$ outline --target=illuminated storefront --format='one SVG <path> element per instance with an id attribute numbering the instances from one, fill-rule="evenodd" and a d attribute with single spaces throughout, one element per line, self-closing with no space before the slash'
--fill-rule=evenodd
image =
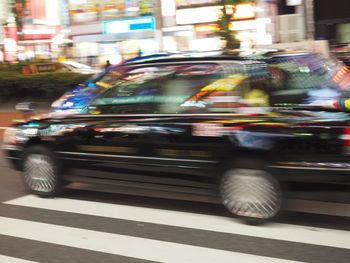
<path id="1" fill-rule="evenodd" d="M 215 34 L 203 34 L 198 32 L 197 27 L 217 21 L 220 13 L 220 6 L 202 6 L 197 8 L 184 8 L 176 10 L 175 26 L 167 27 L 163 27 L 163 36 L 164 50 L 172 52 L 175 51 L 188 51 L 195 50 L 200 51 L 218 49 L 221 47 L 221 42 Z M 185 3 L 190 4 L 195 4 L 195 1 L 183 1 L 180 6 L 185 6 Z M 178 0 L 176 5 L 180 5 Z"/>
<path id="2" fill-rule="evenodd" d="M 77 59 L 89 64 L 94 63 L 104 64 L 107 59 L 113 63 L 117 63 L 121 60 L 137 56 L 140 54 L 147 54 L 156 52 L 158 47 L 155 35 L 155 22 L 154 13 L 157 0 L 69 0 L 70 36 L 74 43 L 73 51 L 74 55 Z"/>
<path id="3" fill-rule="evenodd" d="M 96 24 L 92 24 L 88 26 L 72 26 L 75 55 L 77 57 L 94 58 L 94 63 L 103 64 L 106 60 L 110 60 L 114 64 L 126 59 L 141 55 L 146 55 L 157 52 L 158 48 L 158 43 L 156 40 L 155 32 L 156 26 L 155 18 L 152 16 L 151 16 L 124 19 L 103 21 Z M 78 35 L 79 32 L 85 34 Z M 89 63 L 92 61 L 84 61 Z"/>
<path id="4" fill-rule="evenodd" d="M 98 1 L 92 0 L 69 0 L 69 4 L 70 24 L 81 23 L 86 22 L 97 21 L 99 16 L 98 14 L 99 10 L 99 5 Z"/>
<path id="5" fill-rule="evenodd" d="M 121 39 L 118 46 L 122 56 L 120 58 L 124 59 L 128 59 L 140 55 L 145 55 L 156 52 L 156 48 L 157 44 L 153 38 L 156 27 L 155 18 L 153 17 L 138 17 L 140 18 L 126 19 L 121 20 L 107 21 L 103 22 L 103 33 L 106 37 L 113 35 L 124 35 L 125 40 Z M 139 39 L 136 37 L 138 36 L 142 37 Z"/>
<path id="6" fill-rule="evenodd" d="M 183 7 L 187 7 L 197 5 L 205 5 L 216 4 L 220 2 L 219 0 L 176 0 L 176 6 L 180 8 Z"/>
<path id="7" fill-rule="evenodd" d="M 163 30 L 167 43 L 173 43 L 172 48 L 174 50 L 174 43 L 177 44 L 177 50 L 203 51 L 212 50 L 217 50 L 222 48 L 224 43 L 217 35 L 216 33 L 219 29 L 216 23 L 220 17 L 222 6 L 218 5 L 212 5 L 218 3 L 218 1 L 200 0 L 181 0 L 176 1 L 178 8 L 176 11 L 176 26 L 174 27 L 164 28 Z M 235 11 L 232 15 L 231 29 L 237 31 L 237 37 L 242 43 L 242 47 L 250 47 L 255 44 L 257 35 L 256 10 L 255 4 L 251 3 L 243 3 L 235 6 Z M 189 6 L 197 6 L 199 7 L 185 8 Z"/>
<path id="8" fill-rule="evenodd" d="M 13 62 L 20 60 L 43 59 L 48 59 L 57 58 L 59 52 L 58 45 L 59 40 L 62 40 L 60 21 L 61 0 L 27 0 L 25 16 L 23 18 L 23 26 L 20 33 L 16 27 L 13 14 L 8 14 L 9 18 L 7 25 L 4 27 L 3 58 L 4 61 Z"/>
<path id="9" fill-rule="evenodd" d="M 74 43 L 75 58 L 94 57 L 101 65 L 107 59 L 116 64 L 122 59 L 126 59 L 140 54 L 145 55 L 161 51 L 173 52 L 178 51 L 196 51 L 217 50 L 222 48 L 224 43 L 216 34 L 217 28 L 216 23 L 221 13 L 221 1 L 212 0 L 95 0 L 69 0 L 70 36 Z M 251 47 L 257 43 L 257 38 L 265 38 L 267 20 L 263 23 L 257 23 L 256 4 L 248 2 L 236 5 L 234 14 L 232 16 L 232 30 L 237 31 L 237 36 L 242 42 L 242 47 Z M 143 18 L 153 21 L 141 22 Z"/>
<path id="10" fill-rule="evenodd" d="M 54 58 L 58 54 L 54 54 L 53 50 L 54 40 L 56 36 L 60 34 L 61 26 L 36 25 L 25 25 L 22 31 L 23 36 L 19 43 L 19 48 L 18 53 L 19 59 L 23 60 L 30 59 L 49 59 Z"/>
<path id="11" fill-rule="evenodd" d="M 16 27 L 12 27 L 6 26 L 4 29 L 3 49 L 3 60 L 8 62 L 12 62 L 17 61 L 18 57 L 18 40 L 17 29 Z"/>
<path id="12" fill-rule="evenodd" d="M 20 38 L 16 27 L 5 27 L 4 30 L 5 35 L 4 42 L 4 60 L 11 62 L 16 61 L 17 59 L 21 60 L 42 59 L 50 59 L 55 58 L 56 55 L 54 51 L 54 40 L 56 36 L 60 34 L 60 26 L 32 25 L 24 25 Z"/>
<path id="13" fill-rule="evenodd" d="M 152 0 L 69 0 L 69 5 L 70 23 L 75 24 L 98 21 L 113 20 L 117 18 L 121 18 L 141 16 L 152 16 L 154 13 L 154 8 L 156 1 Z"/>

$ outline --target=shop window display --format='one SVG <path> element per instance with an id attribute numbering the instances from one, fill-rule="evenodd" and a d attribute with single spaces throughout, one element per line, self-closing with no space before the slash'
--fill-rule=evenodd
<path id="1" fill-rule="evenodd" d="M 72 24 L 73 23 L 77 23 L 94 21 L 98 20 L 99 6 L 99 1 L 93 0 L 70 0 L 69 5 L 69 12 Z"/>
<path id="2" fill-rule="evenodd" d="M 125 17 L 136 16 L 152 16 L 154 12 L 155 0 L 69 0 L 69 12 L 72 24 L 79 23 L 98 21 L 111 20 Z"/>
<path id="3" fill-rule="evenodd" d="M 101 16 L 103 20 L 108 19 L 115 19 L 115 17 L 124 13 L 125 7 L 125 1 L 123 0 L 106 0 L 101 2 Z"/>
<path id="4" fill-rule="evenodd" d="M 176 3 L 177 7 L 182 7 L 194 5 L 198 5 L 211 4 L 216 4 L 220 1 L 216 0 L 176 0 Z"/>

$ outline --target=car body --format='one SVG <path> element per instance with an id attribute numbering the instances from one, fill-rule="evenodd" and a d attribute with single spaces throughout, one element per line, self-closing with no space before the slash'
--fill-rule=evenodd
<path id="1" fill-rule="evenodd" d="M 350 168 L 348 149 L 350 142 L 350 118 L 347 108 L 347 89 L 342 78 L 343 64 L 327 59 L 320 65 L 312 58 L 318 54 L 295 53 L 293 62 L 285 61 L 286 53 L 274 54 L 275 62 L 257 58 L 234 58 L 228 55 L 196 57 L 189 56 L 156 58 L 152 60 L 131 62 L 111 70 L 95 84 L 108 88 L 100 94 L 81 113 L 62 117 L 44 117 L 17 124 L 6 132 L 4 149 L 16 169 L 23 171 L 24 182 L 32 193 L 42 196 L 53 196 L 68 182 L 80 182 L 93 184 L 105 190 L 128 191 L 132 194 L 150 194 L 155 192 L 169 198 L 183 198 L 206 201 L 220 201 L 233 214 L 248 218 L 268 219 L 274 217 L 281 209 L 284 198 L 294 198 L 339 201 L 342 196 L 349 202 Z"/>

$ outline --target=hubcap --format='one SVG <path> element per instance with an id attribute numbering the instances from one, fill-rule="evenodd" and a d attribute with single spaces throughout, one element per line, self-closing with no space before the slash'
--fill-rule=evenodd
<path id="1" fill-rule="evenodd" d="M 264 171 L 251 169 L 233 169 L 225 173 L 222 188 L 222 196 L 224 205 L 228 208 L 228 210 L 237 215 L 258 218 L 267 219 L 276 215 L 280 208 L 281 204 L 279 185 L 271 175 Z"/>
<path id="2" fill-rule="evenodd" d="M 26 159 L 24 166 L 24 178 L 26 183 L 31 190 L 39 192 L 50 192 L 54 190 L 56 184 L 56 180 L 54 168 L 50 158 L 44 155 L 40 154 L 30 154 Z"/>

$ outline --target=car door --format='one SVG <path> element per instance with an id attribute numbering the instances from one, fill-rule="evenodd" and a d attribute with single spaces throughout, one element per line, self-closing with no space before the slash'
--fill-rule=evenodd
<path id="1" fill-rule="evenodd" d="M 151 142 L 148 138 L 149 131 L 151 130 L 149 114 L 155 114 L 157 105 L 154 101 L 159 92 L 161 79 L 165 76 L 172 73 L 164 70 L 160 70 L 156 67 L 145 67 L 139 66 L 124 70 L 117 69 L 115 72 L 111 71 L 110 74 L 119 77 L 108 76 L 99 81 L 96 85 L 104 86 L 106 90 L 89 108 L 88 114 L 82 116 L 86 125 L 82 128 L 77 129 L 70 135 L 76 137 L 74 151 L 70 154 L 86 161 L 84 162 L 73 162 L 74 167 L 70 172 L 77 177 L 88 177 L 92 179 L 111 179 L 122 178 L 127 174 L 127 181 L 131 178 L 130 174 L 137 174 L 147 169 L 149 161 L 146 157 L 149 155 Z"/>
<path id="2" fill-rule="evenodd" d="M 237 106 L 240 91 L 235 90 L 244 79 L 244 77 L 242 73 L 244 69 L 239 64 L 222 62 L 195 62 L 175 66 L 177 70 L 170 80 L 163 82 L 162 93 L 170 97 L 185 93 L 187 98 L 179 103 L 171 101 L 165 101 L 160 104 L 159 113 L 165 116 L 158 123 L 158 128 L 164 132 L 159 136 L 164 140 L 158 140 L 154 142 L 154 149 L 153 153 L 156 157 L 169 159 L 169 165 L 173 171 L 177 171 L 183 168 L 181 172 L 189 185 L 195 182 L 208 183 L 212 184 L 220 174 L 220 170 L 219 163 L 224 159 L 229 157 L 229 151 L 231 151 L 230 143 L 224 135 L 224 130 L 225 120 L 232 117 L 234 107 Z"/>

